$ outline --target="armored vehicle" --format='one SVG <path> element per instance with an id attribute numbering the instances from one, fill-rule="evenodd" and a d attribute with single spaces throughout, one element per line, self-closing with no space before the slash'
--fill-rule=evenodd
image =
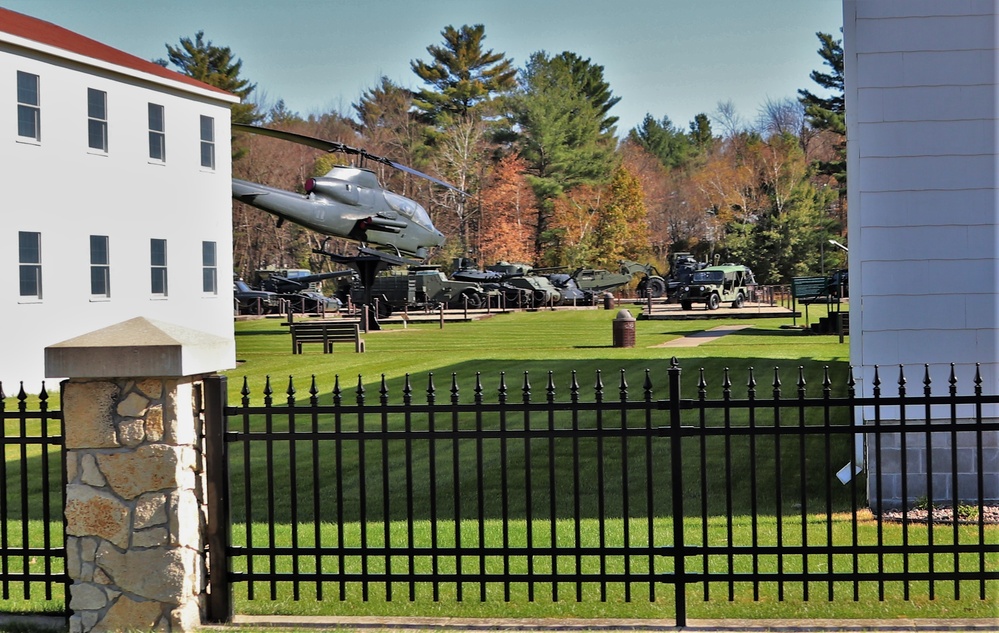
<path id="1" fill-rule="evenodd" d="M 473 282 L 450 280 L 436 267 L 416 266 L 407 270 L 404 274 L 392 273 L 377 276 L 372 287 L 372 297 L 378 299 L 380 317 L 389 316 L 392 311 L 406 307 L 435 307 L 442 304 L 453 308 L 463 307 L 467 304 L 469 308 L 478 308 L 484 306 L 487 299 L 487 293 L 480 284 Z M 363 290 L 359 283 L 352 283 L 349 290 L 351 298 L 355 303 L 363 303 Z"/>
<path id="2" fill-rule="evenodd" d="M 679 287 L 677 296 L 683 310 L 691 310 L 694 303 L 703 303 L 708 310 L 718 309 L 722 303 L 730 303 L 732 308 L 741 308 L 756 286 L 751 270 L 747 266 L 727 264 L 729 265 L 709 266 L 692 273 L 689 282 Z"/>
<path id="3" fill-rule="evenodd" d="M 484 289 L 497 295 L 502 294 L 507 307 L 525 307 L 529 308 L 558 303 L 562 297 L 560 292 L 548 277 L 543 276 L 539 273 L 556 269 L 536 269 L 530 265 L 503 261 L 479 271 L 475 266 L 475 262 L 466 258 L 458 258 L 456 262 L 456 271 L 451 275 L 451 279 L 481 283 Z"/>

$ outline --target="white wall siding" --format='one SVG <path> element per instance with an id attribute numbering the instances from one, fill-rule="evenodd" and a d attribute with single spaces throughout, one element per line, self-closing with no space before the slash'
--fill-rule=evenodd
<path id="1" fill-rule="evenodd" d="M 932 374 L 946 376 L 951 362 L 958 363 L 964 389 L 970 389 L 974 365 L 982 362 L 989 392 L 997 389 L 995 366 L 999 359 L 999 206 L 997 200 L 996 2 L 973 0 L 951 1 L 844 0 L 845 97 L 848 116 L 849 206 L 851 285 L 851 363 L 862 366 L 860 390 L 869 396 L 872 367 L 931 364 Z M 921 380 L 921 372 L 915 369 L 908 382 Z"/>
<path id="2" fill-rule="evenodd" d="M 4 164 L 5 198 L 0 208 L 0 308 L 4 315 L 4 342 L 0 349 L 0 377 L 6 393 L 16 392 L 16 381 L 24 380 L 27 391 L 36 391 L 44 375 L 44 347 L 140 315 L 232 339 L 230 143 L 229 103 L 116 74 L 105 68 L 84 66 L 7 44 L 0 44 L 0 100 L 7 115 L 0 117 L 0 163 Z M 16 74 L 19 70 L 40 76 L 41 142 L 24 142 L 16 136 Z M 19 297 L 18 278 L 18 231 L 41 233 L 43 300 L 26 302 Z M 93 298 L 90 292 L 90 235 L 107 235 L 109 240 L 111 298 Z M 87 120 L 87 88 L 107 92 L 108 153 L 88 149 Z M 168 296 L 155 298 L 150 291 L 150 238 L 167 239 Z M 166 162 L 161 164 L 148 158 L 148 102 L 165 106 Z M 202 241 L 216 242 L 218 295 L 206 296 L 202 291 Z M 216 169 L 200 167 L 200 115 L 214 117 Z"/>

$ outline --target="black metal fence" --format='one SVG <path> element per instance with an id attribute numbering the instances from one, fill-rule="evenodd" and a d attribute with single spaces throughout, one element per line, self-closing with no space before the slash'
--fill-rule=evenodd
<path id="1" fill-rule="evenodd" d="M 0 597 L 5 605 L 4 611 L 33 611 L 40 596 L 57 610 L 68 612 L 68 579 L 66 573 L 65 526 L 63 509 L 66 483 L 64 472 L 64 438 L 61 412 L 48 410 L 48 395 L 43 386 L 37 399 L 28 396 L 22 385 L 10 411 L 5 403 L 6 396 L 0 384 L 0 444 L 4 457 L 4 464 L 0 471 Z"/>
<path id="2" fill-rule="evenodd" d="M 541 376 L 498 376 L 489 388 L 480 376 L 449 376 L 440 392 L 432 373 L 422 385 L 383 379 L 371 396 L 360 376 L 355 386 L 321 393 L 314 380 L 300 401 L 292 381 L 277 399 L 268 381 L 261 398 L 243 384 L 240 406 L 227 407 L 226 379 L 213 377 L 207 384 L 209 492 L 219 503 L 210 508 L 210 524 L 230 527 L 211 534 L 212 573 L 212 615 L 223 620 L 232 610 L 232 591 L 247 600 L 480 601 L 625 601 L 673 608 L 678 627 L 686 624 L 688 599 L 731 601 L 750 594 L 753 600 L 884 600 L 887 590 L 933 597 L 945 590 L 956 598 L 994 600 L 999 572 L 999 528 L 990 524 L 986 460 L 999 424 L 982 414 L 999 396 L 983 396 L 978 378 L 971 395 L 960 396 L 953 379 L 946 395 L 931 395 L 928 377 L 922 395 L 906 395 L 902 377 L 898 397 L 858 397 L 852 375 L 836 386 L 827 372 L 812 376 L 799 367 L 789 395 L 776 369 L 761 389 L 752 370 L 737 391 L 727 371 L 710 384 L 702 369 L 688 399 L 681 396 L 681 369 L 675 360 L 665 372 L 614 376 L 608 386 L 598 371 L 592 389 L 580 387 L 581 376 Z M 901 458 L 902 477 L 927 482 L 926 499 L 909 499 L 896 512 L 870 496 L 864 474 L 839 481 L 837 471 L 859 472 L 858 440 L 881 451 L 880 439 L 916 433 L 934 447 L 936 436 L 950 438 L 951 459 L 936 458 L 915 475 L 915 464 Z M 977 487 L 953 487 L 949 518 L 937 511 L 947 495 L 935 494 L 934 478 L 958 473 L 958 445 L 977 454 Z M 910 411 L 898 424 L 883 423 L 881 413 L 900 409 Z M 874 411 L 874 425 L 854 426 L 860 410 Z M 877 460 L 876 496 L 882 495 L 882 460 Z"/>

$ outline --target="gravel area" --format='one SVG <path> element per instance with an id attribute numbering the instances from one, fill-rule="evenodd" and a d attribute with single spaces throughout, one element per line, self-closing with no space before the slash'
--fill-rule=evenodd
<path id="1" fill-rule="evenodd" d="M 914 508 L 909 510 L 904 514 L 901 510 L 885 511 L 882 516 L 885 521 L 917 523 L 929 523 L 929 510 L 924 508 Z M 978 524 L 978 506 L 959 506 L 957 519 L 958 523 L 969 524 Z M 932 523 L 952 523 L 954 519 L 954 509 L 950 507 L 937 507 L 932 510 Z M 993 505 L 988 505 L 983 508 L 984 524 L 999 524 L 999 506 Z"/>

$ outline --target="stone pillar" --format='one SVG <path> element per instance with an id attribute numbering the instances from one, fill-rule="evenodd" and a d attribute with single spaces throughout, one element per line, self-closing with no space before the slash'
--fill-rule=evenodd
<path id="1" fill-rule="evenodd" d="M 137 319 L 46 348 L 46 373 L 50 376 L 71 376 L 64 384 L 63 405 L 67 458 L 66 522 L 67 571 L 70 577 L 70 632 L 77 633 L 129 630 L 180 632 L 194 630 L 201 624 L 207 600 L 207 583 L 205 549 L 206 526 L 201 382 L 213 356 L 212 349 L 225 349 L 227 341 L 167 324 Z"/>

